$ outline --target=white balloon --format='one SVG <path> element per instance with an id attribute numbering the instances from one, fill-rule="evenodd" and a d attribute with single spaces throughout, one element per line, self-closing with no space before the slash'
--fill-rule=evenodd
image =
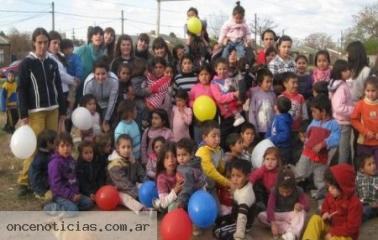
<path id="1" fill-rule="evenodd" d="M 259 142 L 253 150 L 252 153 L 252 165 L 254 168 L 258 168 L 262 165 L 263 159 L 264 154 L 266 150 L 270 147 L 274 147 L 274 144 L 268 139 L 264 139 L 263 141 Z"/>
<path id="2" fill-rule="evenodd" d="M 81 130 L 88 130 L 93 127 L 93 122 L 90 111 L 89 110 L 83 107 L 78 107 L 73 111 L 71 119 L 75 127 L 76 127 Z"/>
<path id="3" fill-rule="evenodd" d="M 28 125 L 24 125 L 20 127 L 14 132 L 14 133 L 11 138 L 10 147 L 12 152 L 17 158 L 24 159 L 31 157 L 34 152 L 35 152 L 37 144 L 37 139 L 35 134 L 32 128 Z"/>

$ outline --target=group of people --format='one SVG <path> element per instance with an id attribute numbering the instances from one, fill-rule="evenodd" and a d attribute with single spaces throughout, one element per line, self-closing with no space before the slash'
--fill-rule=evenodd
<path id="1" fill-rule="evenodd" d="M 32 36 L 33 50 L 22 62 L 16 88 L 13 72 L 8 74 L 8 80 L 4 86 L 7 111 L 18 112 L 21 122 L 30 126 L 38 137 L 38 148 L 34 156 L 25 160 L 18 181 L 21 196 L 31 191 L 45 202 L 44 209 L 50 213 L 91 209 L 95 203 L 95 192 L 104 184 L 113 184 L 125 197 L 123 203 L 134 211 L 143 210 L 143 206 L 136 204 L 138 197 L 138 186 L 146 180 L 156 181 L 158 196 L 153 202 L 154 209 L 164 212 L 187 207 L 191 194 L 200 189 L 204 189 L 213 195 L 219 207 L 219 215 L 213 233 L 219 239 L 244 239 L 256 217 L 263 225 L 270 226 L 274 238 L 299 239 L 303 231 L 303 239 L 357 239 L 362 221 L 378 215 L 378 177 L 376 171 L 378 159 L 378 89 L 377 66 L 369 68 L 365 50 L 361 42 L 351 42 L 347 48 L 348 60 L 339 59 L 332 65 L 329 53 L 325 50 L 317 51 L 314 68 L 309 73 L 307 56 L 299 54 L 294 60 L 291 52 L 292 40 L 288 35 L 279 37 L 269 28 L 262 33 L 263 47 L 256 52 L 251 47 L 251 33 L 244 19 L 245 9 L 237 3 L 230 18 L 222 28 L 218 43 L 211 47 L 205 26 L 199 34 L 188 33 L 187 43 L 173 47 L 172 54 L 166 42 L 160 37 L 153 39 L 151 53 L 149 36 L 144 33 L 139 35 L 135 47 L 130 36 L 121 34 L 116 41 L 115 31 L 111 28 L 93 27 L 88 33 L 88 43 L 75 49 L 71 40 L 63 38 L 55 31 L 47 32 L 42 28 L 35 29 Z M 204 95 L 213 99 L 218 109 L 215 119 L 200 122 L 193 113 L 193 104 L 197 98 Z M 91 113 L 92 128 L 88 130 L 75 129 L 69 117 L 77 106 L 86 108 Z M 252 166 L 252 151 L 259 141 L 267 138 L 275 145 L 266 149 L 261 166 Z M 306 214 L 311 209 L 307 193 L 320 203 L 320 215 L 313 215 L 305 227 Z M 187 13 L 188 17 L 199 17 L 197 9 L 191 7 Z M 74 160 L 73 153 L 78 144 L 78 157 Z M 194 236 L 202 231 L 194 226 Z"/>

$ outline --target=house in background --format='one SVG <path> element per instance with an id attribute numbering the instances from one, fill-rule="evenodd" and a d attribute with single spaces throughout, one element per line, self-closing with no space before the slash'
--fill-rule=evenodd
<path id="1" fill-rule="evenodd" d="M 9 65 L 11 61 L 11 56 L 10 49 L 11 45 L 8 39 L 2 35 L 0 35 L 0 67 Z"/>

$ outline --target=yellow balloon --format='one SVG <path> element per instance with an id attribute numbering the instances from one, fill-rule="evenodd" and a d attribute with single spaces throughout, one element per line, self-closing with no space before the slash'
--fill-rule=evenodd
<path id="1" fill-rule="evenodd" d="M 201 33 L 202 29 L 202 23 L 200 19 L 196 17 L 190 17 L 187 22 L 187 28 L 190 33 L 197 34 Z"/>
<path id="2" fill-rule="evenodd" d="M 203 95 L 196 98 L 193 104 L 193 111 L 195 116 L 199 121 L 203 121 L 210 120 L 214 119 L 214 118 L 216 114 L 216 105 L 212 98 L 211 98 L 208 96 Z"/>

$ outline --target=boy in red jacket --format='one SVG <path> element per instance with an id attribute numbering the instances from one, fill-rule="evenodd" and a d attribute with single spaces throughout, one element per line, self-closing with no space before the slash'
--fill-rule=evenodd
<path id="1" fill-rule="evenodd" d="M 324 178 L 328 188 L 328 193 L 322 205 L 321 212 L 321 216 L 317 215 L 312 216 L 303 235 L 303 240 L 310 240 L 321 239 L 321 235 L 327 240 L 340 240 L 353 240 L 358 239 L 360 226 L 362 221 L 362 205 L 355 192 L 355 179 L 356 175 L 352 166 L 346 163 L 342 163 L 334 166 L 325 172 Z"/>

